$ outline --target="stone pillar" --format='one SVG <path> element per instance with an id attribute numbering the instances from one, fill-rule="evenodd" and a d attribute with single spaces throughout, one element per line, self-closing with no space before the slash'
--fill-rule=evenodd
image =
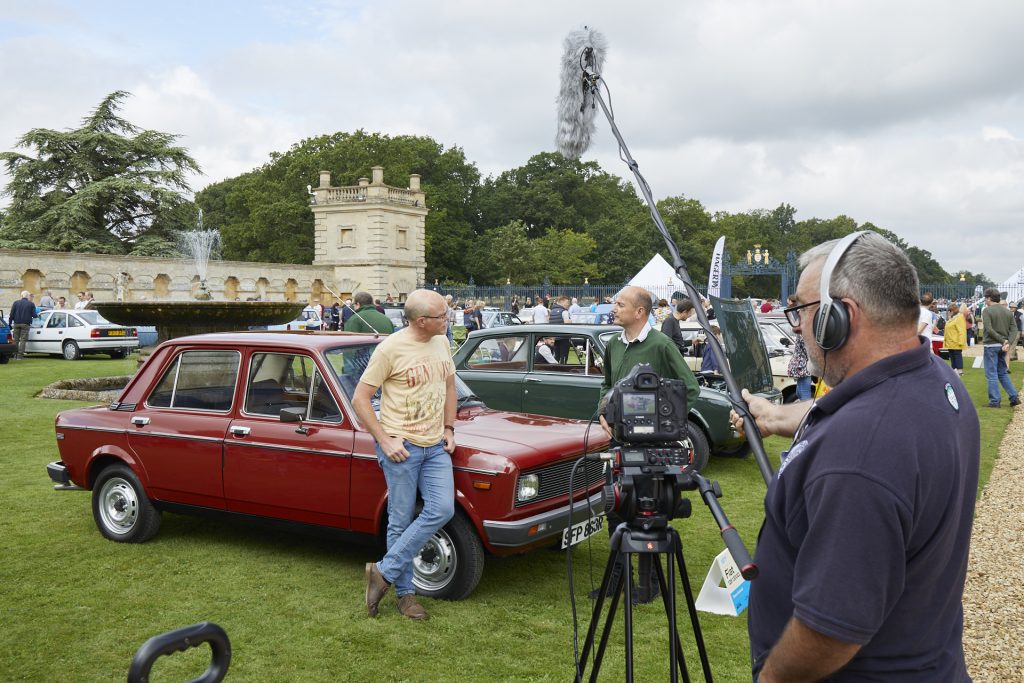
<path id="1" fill-rule="evenodd" d="M 331 175 L 330 171 L 324 170 L 319 171 L 319 188 L 329 188 L 331 181 Z"/>
<path id="2" fill-rule="evenodd" d="M 383 170 L 384 170 L 382 166 L 375 166 L 371 168 L 372 178 L 372 185 L 383 185 Z"/>
<path id="3" fill-rule="evenodd" d="M 410 174 L 409 189 L 416 192 L 420 192 L 420 184 L 421 176 L 418 174 Z"/>

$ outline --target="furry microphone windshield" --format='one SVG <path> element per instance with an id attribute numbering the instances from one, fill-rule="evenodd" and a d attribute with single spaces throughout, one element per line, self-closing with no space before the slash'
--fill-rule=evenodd
<path id="1" fill-rule="evenodd" d="M 558 151 L 567 158 L 577 158 L 589 147 L 595 128 L 594 120 L 596 113 L 590 77 L 599 76 L 602 70 L 607 43 L 603 35 L 595 30 L 584 27 L 584 29 L 571 32 L 565 39 L 561 67 L 561 81 L 558 99 L 558 127 L 555 140 Z"/>

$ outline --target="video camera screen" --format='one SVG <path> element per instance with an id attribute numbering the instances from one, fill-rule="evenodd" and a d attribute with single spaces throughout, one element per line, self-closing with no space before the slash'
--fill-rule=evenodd
<path id="1" fill-rule="evenodd" d="M 623 395 L 623 416 L 641 416 L 654 415 L 656 408 L 656 394 L 652 393 L 632 393 Z"/>

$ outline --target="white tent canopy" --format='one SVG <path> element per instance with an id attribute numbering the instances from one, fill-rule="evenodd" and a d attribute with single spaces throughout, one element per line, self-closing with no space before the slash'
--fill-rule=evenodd
<path id="1" fill-rule="evenodd" d="M 686 293 L 685 285 L 676 275 L 673 268 L 661 255 L 656 253 L 644 267 L 629 281 L 629 285 L 643 287 L 659 297 L 668 300 L 676 292 Z"/>
<path id="2" fill-rule="evenodd" d="M 1007 292 L 1007 300 L 1012 302 L 1024 298 L 1024 267 L 1019 270 L 998 287 L 999 290 Z"/>

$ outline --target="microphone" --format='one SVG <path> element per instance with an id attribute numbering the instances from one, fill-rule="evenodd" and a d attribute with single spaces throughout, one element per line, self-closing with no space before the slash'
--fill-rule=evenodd
<path id="1" fill-rule="evenodd" d="M 603 35 L 595 30 L 585 27 L 570 33 L 565 39 L 561 67 L 560 93 L 557 99 L 558 109 L 558 126 L 555 140 L 558 151 L 566 158 L 576 159 L 589 147 L 595 128 L 596 105 L 591 89 L 599 78 L 607 48 L 607 42 Z"/>

